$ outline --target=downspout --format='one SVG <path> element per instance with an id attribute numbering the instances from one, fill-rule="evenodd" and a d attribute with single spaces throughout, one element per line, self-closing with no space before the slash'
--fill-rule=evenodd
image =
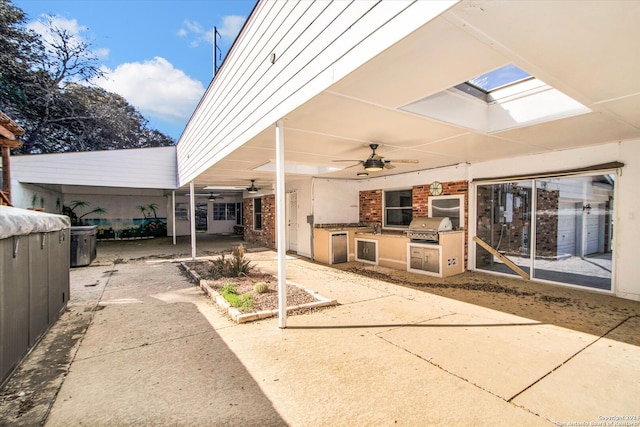
<path id="1" fill-rule="evenodd" d="M 276 121 L 276 221 L 277 243 L 278 284 L 278 302 L 279 328 L 283 329 L 286 328 L 287 313 L 286 276 L 286 233 L 285 208 L 285 177 L 284 154 L 284 129 L 282 120 Z"/>

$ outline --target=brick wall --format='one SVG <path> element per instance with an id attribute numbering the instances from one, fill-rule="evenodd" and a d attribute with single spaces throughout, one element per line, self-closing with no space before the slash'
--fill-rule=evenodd
<path id="1" fill-rule="evenodd" d="M 243 199 L 243 213 L 244 239 L 249 242 L 257 243 L 268 248 L 276 249 L 276 210 L 275 195 L 261 196 L 262 202 L 262 230 L 254 230 L 254 225 L 253 198 Z"/>
<path id="2" fill-rule="evenodd" d="M 478 201 L 478 213 L 477 235 L 483 240 L 507 255 L 518 256 L 528 256 L 530 252 L 531 238 L 531 220 L 530 216 L 531 202 L 531 188 L 512 184 L 501 184 L 499 185 L 485 185 L 477 187 Z M 557 213 L 559 206 L 559 191 L 538 189 L 536 204 L 536 246 L 537 256 L 548 257 L 553 257 L 557 255 L 558 220 Z M 511 222 L 506 222 L 500 217 L 499 206 L 504 203 L 505 191 L 513 196 L 513 201 Z M 478 267 L 485 266 L 490 259 L 485 250 L 479 249 L 476 263 Z"/>
<path id="3" fill-rule="evenodd" d="M 559 190 L 546 190 L 538 189 L 537 193 L 536 218 L 536 256 L 544 256 L 555 257 L 557 254 L 558 230 Z"/>
<path id="4" fill-rule="evenodd" d="M 383 225 L 383 189 L 375 190 L 361 191 L 359 195 L 359 221 L 362 223 Z M 442 182 L 443 190 L 441 195 L 463 195 L 465 234 L 464 243 L 465 247 L 464 251 L 465 263 L 466 268 L 468 248 L 467 250 L 468 228 L 468 181 Z M 412 206 L 413 216 L 428 216 L 428 200 L 430 196 L 430 184 L 418 185 L 412 187 Z"/>
<path id="5" fill-rule="evenodd" d="M 382 227 L 382 190 L 372 190 L 368 191 L 361 191 L 359 194 L 359 222 L 372 225 L 376 224 Z"/>

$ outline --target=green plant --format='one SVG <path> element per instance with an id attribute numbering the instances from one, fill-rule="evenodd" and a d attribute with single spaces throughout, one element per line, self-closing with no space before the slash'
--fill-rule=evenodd
<path id="1" fill-rule="evenodd" d="M 247 276 L 254 267 L 254 266 L 250 264 L 250 261 L 246 259 L 243 245 L 240 245 L 232 250 L 232 255 L 229 259 L 223 254 L 218 258 L 215 259 L 210 262 L 209 272 L 214 280 L 224 277 L 236 277 Z"/>
<path id="2" fill-rule="evenodd" d="M 254 285 L 254 291 L 258 293 L 265 293 L 269 291 L 268 284 L 265 282 L 259 282 Z"/>
<path id="3" fill-rule="evenodd" d="M 247 311 L 253 307 L 253 300 L 250 294 L 246 294 L 238 295 L 236 287 L 232 283 L 228 283 L 224 285 L 221 291 L 221 295 L 231 304 L 231 306 L 239 309 L 242 311 Z"/>
<path id="4" fill-rule="evenodd" d="M 245 253 L 244 246 L 241 244 L 232 249 L 232 268 L 231 273 L 236 277 L 244 276 L 248 275 L 254 266 L 250 264 L 249 260 L 245 258 Z"/>

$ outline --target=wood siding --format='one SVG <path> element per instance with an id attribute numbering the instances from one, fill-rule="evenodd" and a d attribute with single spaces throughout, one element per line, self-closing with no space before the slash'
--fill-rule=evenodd
<path id="1" fill-rule="evenodd" d="M 175 146 L 165 147 L 122 150 L 65 153 L 12 156 L 13 170 L 13 179 L 22 183 L 45 184 L 75 185 L 109 187 L 121 187 L 159 189 L 176 189 L 177 174 L 176 169 L 176 153 Z"/>
<path id="2" fill-rule="evenodd" d="M 299 2 L 261 1 L 256 7 L 193 115 L 178 144 L 178 170 L 180 186 L 185 184 L 293 110 L 451 6 L 454 2 L 417 2 L 411 1 L 371 2 L 365 1 Z"/>

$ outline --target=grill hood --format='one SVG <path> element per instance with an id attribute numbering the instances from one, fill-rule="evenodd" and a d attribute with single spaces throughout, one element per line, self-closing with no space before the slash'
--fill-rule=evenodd
<path id="1" fill-rule="evenodd" d="M 408 229 L 411 232 L 437 232 L 452 231 L 452 224 L 449 217 L 415 217 L 411 222 Z"/>

